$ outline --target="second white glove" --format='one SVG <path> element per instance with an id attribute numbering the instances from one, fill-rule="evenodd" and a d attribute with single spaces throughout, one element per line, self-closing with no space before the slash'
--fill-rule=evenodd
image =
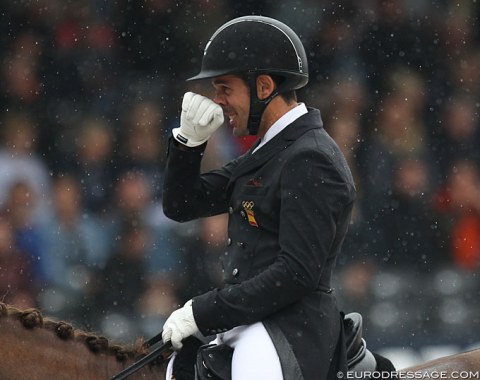
<path id="1" fill-rule="evenodd" d="M 172 132 L 175 139 L 181 143 L 189 147 L 195 147 L 200 145 L 207 141 L 210 137 L 224 122 L 224 115 L 221 107 L 210 99 L 201 95 L 190 92 L 184 94 L 182 105 L 181 119 L 179 128 L 174 128 Z"/>
<path id="2" fill-rule="evenodd" d="M 183 307 L 173 312 L 166 321 L 163 327 L 162 338 L 164 343 L 171 340 L 173 349 L 177 351 L 183 347 L 182 340 L 198 332 L 199 330 L 197 326 L 193 315 L 192 300 L 187 301 Z"/>

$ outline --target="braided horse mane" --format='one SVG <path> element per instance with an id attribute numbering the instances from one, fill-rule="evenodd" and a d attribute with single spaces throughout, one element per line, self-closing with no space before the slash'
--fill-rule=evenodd
<path id="1" fill-rule="evenodd" d="M 62 321 L 58 322 L 48 318 L 44 318 L 39 310 L 34 308 L 22 310 L 0 302 L 0 379 L 11 380 L 80 380 L 109 380 L 147 352 L 141 339 L 131 345 L 124 346 L 111 343 L 103 336 L 75 329 L 72 325 Z M 436 374 L 441 373 L 444 379 L 478 379 L 480 372 L 480 349 L 466 352 L 441 358 L 401 370 L 399 371 L 410 375 L 418 373 Z M 128 380 L 142 379 L 147 380 L 165 379 L 167 360 L 158 360 L 155 364 L 149 365 L 130 376 Z M 467 376 L 457 376 L 464 373 Z M 406 376 L 402 378 L 414 378 Z"/>
<path id="2" fill-rule="evenodd" d="M 12 380 L 29 378 L 41 380 L 62 379 L 108 379 L 116 374 L 139 358 L 148 352 L 143 346 L 143 340 L 139 339 L 131 345 L 121 345 L 112 343 L 105 337 L 94 333 L 90 333 L 74 328 L 71 324 L 43 317 L 42 313 L 37 309 L 33 308 L 22 310 L 10 305 L 0 302 L 0 378 Z M 164 363 L 157 363 L 147 367 L 131 378 L 153 379 L 164 378 Z"/>

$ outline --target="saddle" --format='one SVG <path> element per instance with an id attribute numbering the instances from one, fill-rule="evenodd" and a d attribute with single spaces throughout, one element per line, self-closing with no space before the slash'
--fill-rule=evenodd
<path id="1" fill-rule="evenodd" d="M 363 332 L 363 320 L 361 314 L 354 312 L 346 315 L 343 320 L 345 337 L 347 359 L 348 371 L 358 372 L 365 371 L 374 371 L 376 367 L 376 359 L 369 350 L 367 350 L 366 343 L 362 336 Z M 202 345 L 198 350 L 196 359 L 195 374 L 195 380 L 231 380 L 231 361 L 233 349 L 223 344 L 219 345 L 210 345 Z"/>
<path id="2" fill-rule="evenodd" d="M 363 320 L 361 315 L 356 312 L 345 315 L 343 323 L 344 323 L 344 328 L 346 348 L 347 358 L 347 364 L 349 369 L 354 366 L 358 363 L 365 357 L 366 351 L 366 346 L 365 342 L 363 338 Z"/>
<path id="3" fill-rule="evenodd" d="M 375 371 L 382 373 L 383 372 L 395 372 L 396 369 L 392 362 L 387 358 L 382 356 L 377 353 L 373 353 L 367 349 L 366 343 L 362 336 L 363 332 L 362 331 L 362 316 L 358 313 L 354 312 L 346 315 L 344 319 L 344 331 L 346 344 L 348 372 L 355 374 L 352 378 L 359 379 L 364 378 L 365 374 Z"/>
<path id="4" fill-rule="evenodd" d="M 195 380 L 231 380 L 231 364 L 233 353 L 233 349 L 225 344 L 216 345 L 214 344 L 209 344 L 207 345 L 201 346 L 197 354 L 197 360 L 195 368 Z"/>
<path id="5" fill-rule="evenodd" d="M 344 330 L 346 346 L 348 372 L 357 372 L 374 371 L 377 365 L 377 361 L 373 354 L 367 349 L 366 343 L 363 337 L 363 320 L 361 314 L 354 312 L 345 315 L 344 320 Z"/>
<path id="6" fill-rule="evenodd" d="M 173 365 L 173 372 L 176 380 L 231 380 L 231 362 L 233 354 L 233 349 L 225 344 L 217 345 L 206 345 L 198 338 L 191 336 L 183 341 L 183 349 L 178 353 Z M 343 339 L 345 344 L 348 372 L 354 373 L 356 378 L 363 378 L 363 374 L 374 371 L 387 371 L 392 372 L 396 370 L 392 362 L 386 358 L 371 352 L 366 347 L 366 343 L 362 336 L 362 316 L 358 313 L 350 313 L 345 316 L 341 313 L 343 317 Z M 156 348 L 151 352 L 115 376 L 110 380 L 119 379 L 124 379 L 147 364 L 157 359 L 162 353 L 171 348 L 171 343 L 167 342 Z M 161 340 L 161 333 L 144 343 L 147 348 L 156 344 Z"/>

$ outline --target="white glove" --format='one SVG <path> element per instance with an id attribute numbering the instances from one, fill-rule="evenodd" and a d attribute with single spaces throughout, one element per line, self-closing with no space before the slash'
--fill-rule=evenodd
<path id="1" fill-rule="evenodd" d="M 193 315 L 192 300 L 187 301 L 183 307 L 173 312 L 166 321 L 163 327 L 162 338 L 164 343 L 171 340 L 173 349 L 177 351 L 183 347 L 182 340 L 198 332 L 199 330 L 197 326 Z"/>
<path id="2" fill-rule="evenodd" d="M 224 123 L 224 115 L 221 107 L 210 99 L 198 94 L 187 92 L 184 96 L 182 104 L 181 120 L 179 128 L 174 128 L 172 132 L 175 139 L 181 143 L 189 147 L 195 147 L 200 145 L 207 141 L 213 132 L 214 132 Z"/>

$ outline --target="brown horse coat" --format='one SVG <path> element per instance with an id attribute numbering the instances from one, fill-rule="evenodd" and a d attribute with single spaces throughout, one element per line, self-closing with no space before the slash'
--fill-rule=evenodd
<path id="1" fill-rule="evenodd" d="M 71 380 L 75 379 L 102 380 L 108 380 L 132 363 L 138 355 L 144 354 L 140 342 L 134 347 L 129 347 L 110 344 L 106 338 L 97 335 L 75 330 L 67 323 L 44 319 L 38 310 L 32 309 L 22 311 L 0 303 L 0 379 L 17 380 Z M 165 366 L 156 365 L 146 367 L 128 379 L 165 379 Z"/>

